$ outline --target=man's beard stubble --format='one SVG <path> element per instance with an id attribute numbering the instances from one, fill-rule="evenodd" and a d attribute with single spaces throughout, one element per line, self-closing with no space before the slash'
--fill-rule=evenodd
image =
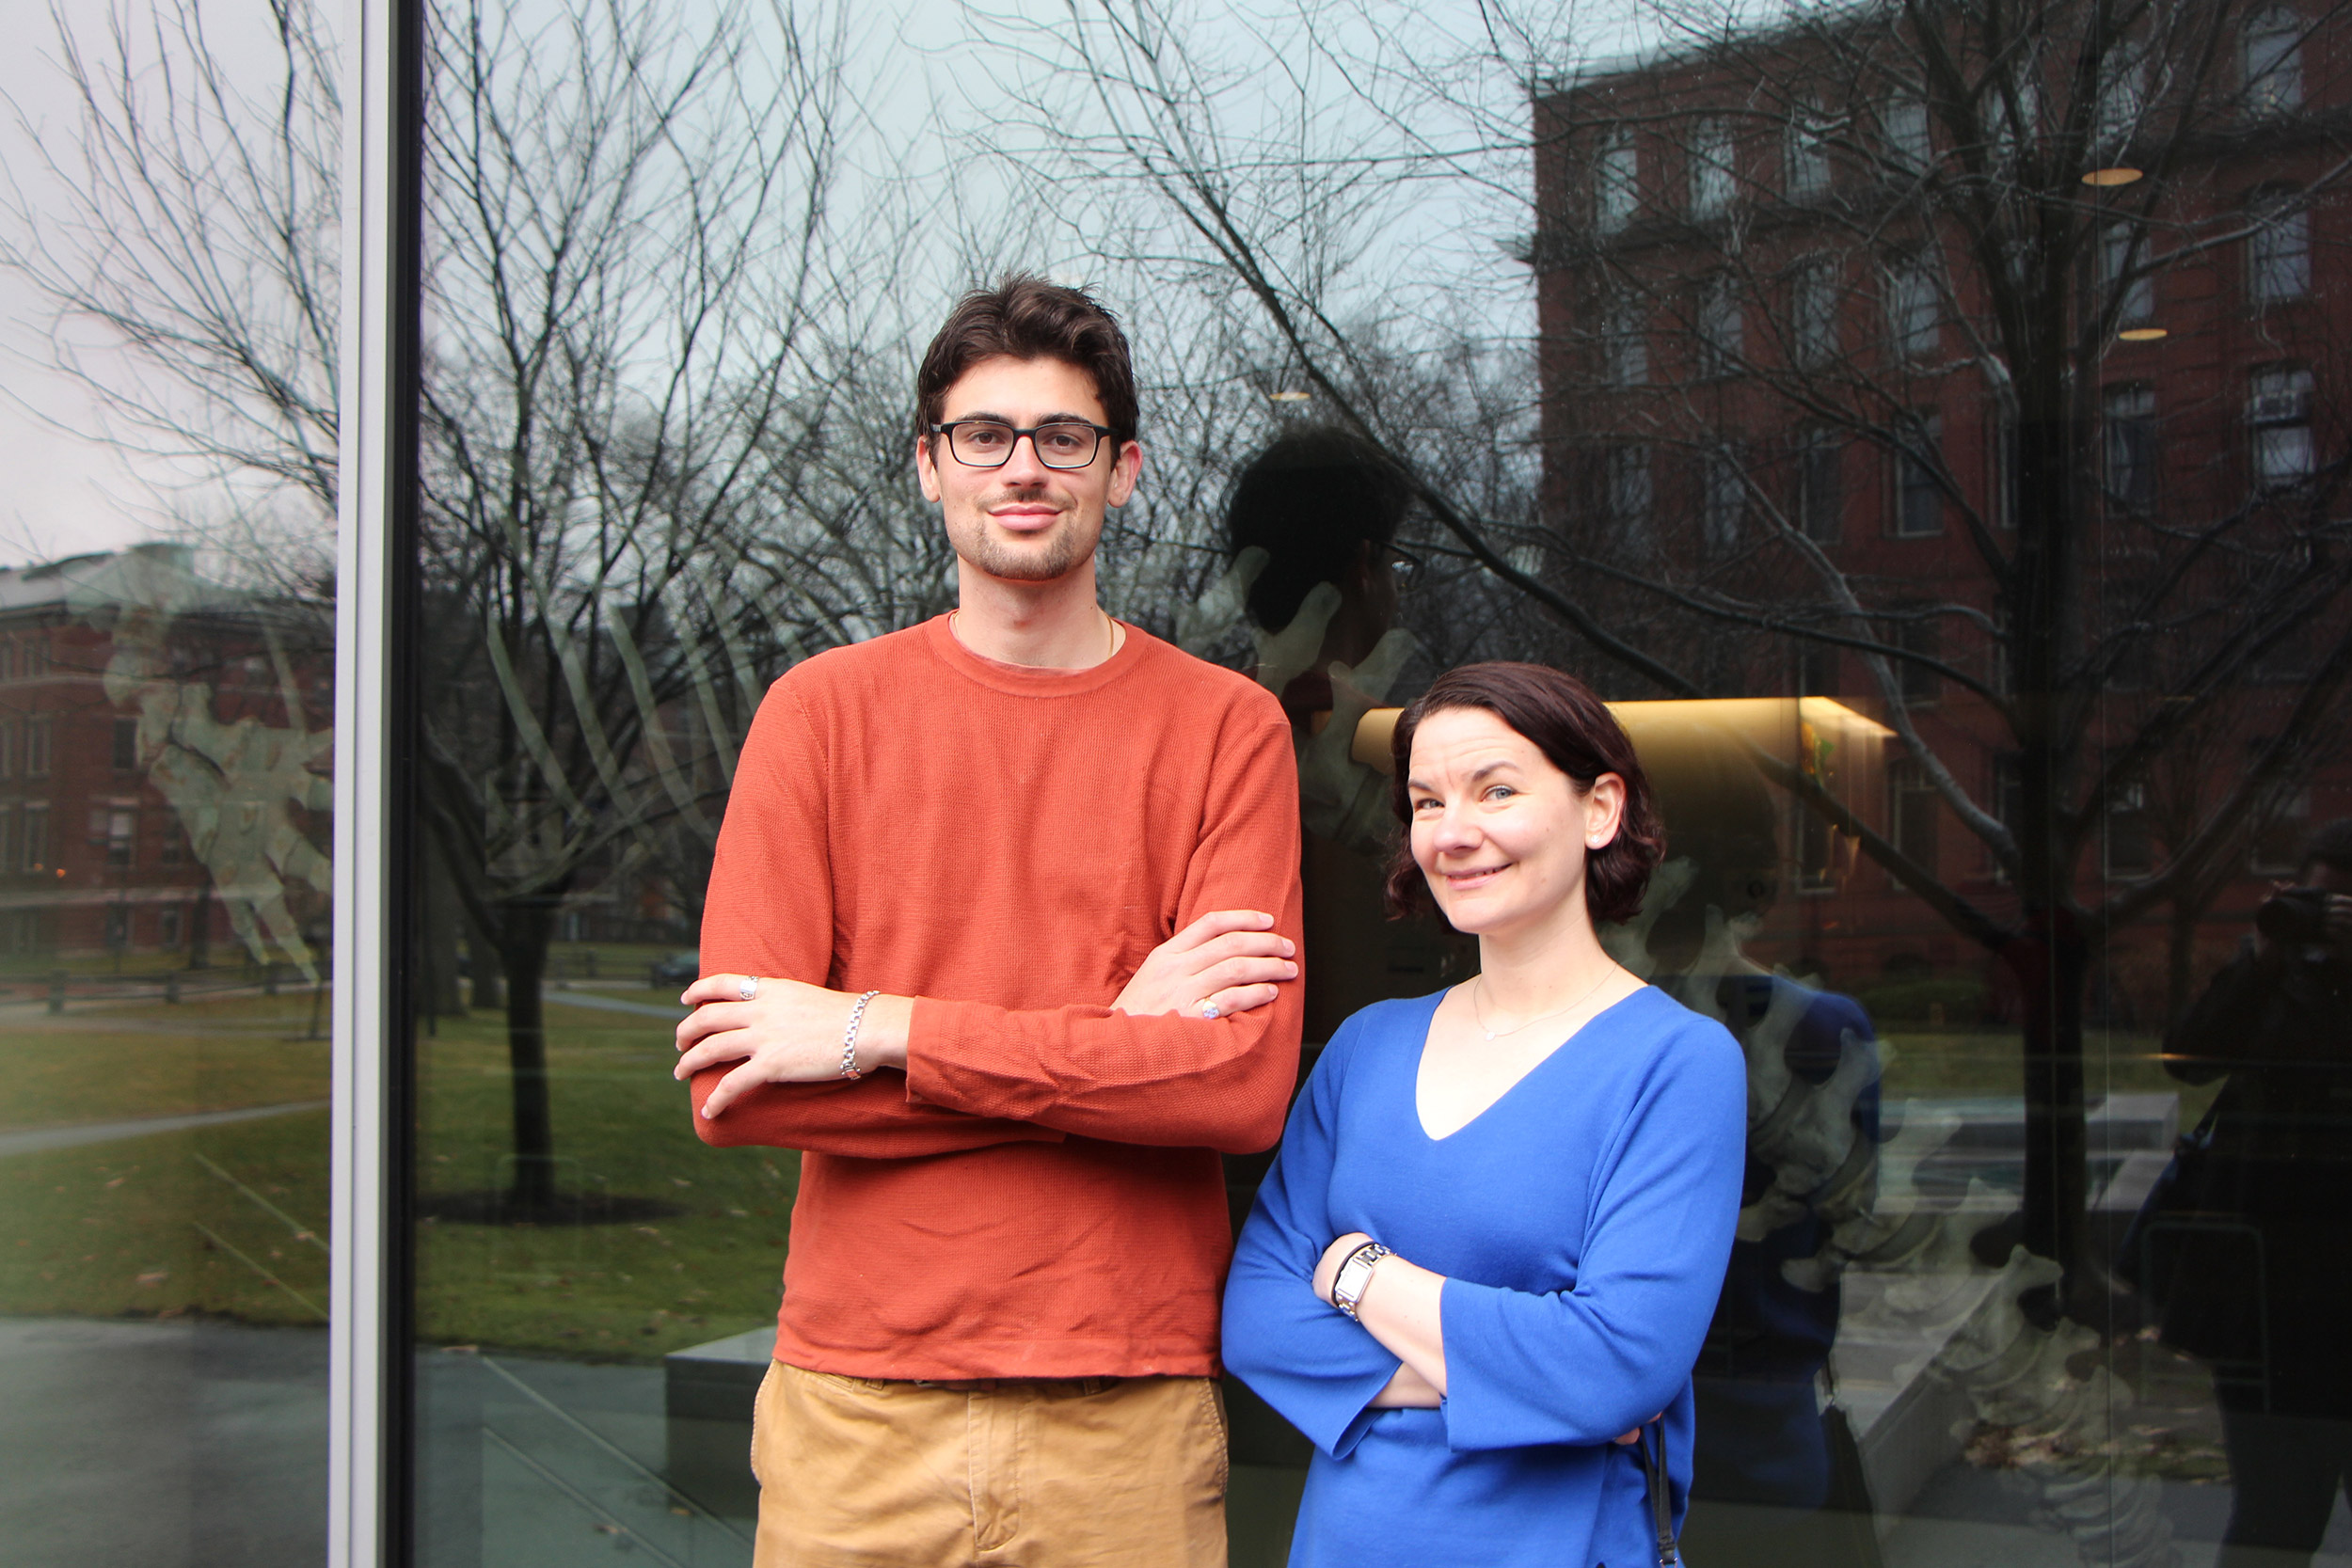
<path id="1" fill-rule="evenodd" d="M 964 540 L 956 542 L 957 553 L 988 576 L 1006 581 L 1052 581 L 1062 578 L 1091 556 L 1093 543 L 1082 540 L 1079 530 L 1067 516 L 1044 538 L 1042 550 L 1015 548 L 992 536 L 984 520 Z"/>

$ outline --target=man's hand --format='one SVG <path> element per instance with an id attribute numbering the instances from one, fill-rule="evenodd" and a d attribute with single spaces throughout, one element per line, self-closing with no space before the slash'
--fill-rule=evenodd
<path id="1" fill-rule="evenodd" d="M 1221 1017 L 1264 1006 L 1278 996 L 1277 982 L 1295 979 L 1298 974 L 1294 942 L 1273 932 L 1274 917 L 1260 911 L 1217 911 L 1202 916 L 1150 953 L 1111 1006 L 1132 1016 L 1152 1016 L 1173 1012 L 1189 1017 L 1201 1017 L 1204 1005 L 1214 1006 Z"/>
<path id="2" fill-rule="evenodd" d="M 682 993 L 681 1002 L 696 1009 L 676 1026 L 676 1047 L 681 1053 L 673 1076 L 683 1081 L 712 1065 L 739 1059 L 744 1063 L 715 1085 L 700 1114 L 715 1119 L 736 1098 L 761 1084 L 825 1081 L 840 1076 L 843 1039 L 856 997 L 779 977 L 759 977 L 754 1001 L 741 1001 L 742 975 L 718 974 L 698 980 Z M 858 1034 L 857 1061 L 862 1070 L 904 1067 L 911 999 L 877 995 L 866 1012 Z"/>

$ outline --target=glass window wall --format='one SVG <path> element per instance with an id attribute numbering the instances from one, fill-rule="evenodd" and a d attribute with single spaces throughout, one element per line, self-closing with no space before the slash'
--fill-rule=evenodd
<path id="1" fill-rule="evenodd" d="M 750 1399 L 769 1363 L 802 1164 L 791 1148 L 706 1147 L 669 1072 L 718 831 L 768 685 L 802 660 L 953 610 L 954 557 L 912 470 L 912 369 L 955 295 L 1013 265 L 1094 289 L 1134 340 L 1148 465 L 1098 551 L 1104 604 L 1132 627 L 1261 681 L 1289 715 L 1301 782 L 1307 1062 L 1353 1010 L 1469 978 L 1476 943 L 1379 909 L 1390 834 L 1383 723 L 1446 667 L 1526 658 L 1575 671 L 1614 705 L 1663 800 L 1668 859 L 1612 953 L 1739 1039 L 1750 1072 L 1746 1189 L 1729 1271 L 1700 1359 L 1690 1557 L 1723 1565 L 2294 1564 L 2351 1553 L 2352 1370 L 2342 1345 L 2352 1173 L 2351 554 L 2343 547 L 2333 303 L 2343 296 L 2342 19 L 2308 5 L 1807 11 L 1706 30 L 1646 0 L 1600 17 L 1451 9 L 1390 21 L 1268 7 L 1013 15 L 439 0 L 425 12 L 416 452 L 395 652 L 414 674 L 403 917 L 366 973 L 401 988 L 387 1063 L 413 1113 L 396 1124 L 393 1399 L 353 1411 L 397 1444 L 390 1542 L 419 1564 L 748 1563 Z M 13 118 L 0 236 L 19 530 L 0 594 L 0 1549 L 9 1563 L 310 1563 L 326 1558 L 330 868 L 342 39 L 317 12 L 141 0 L 112 28 L 61 15 L 4 70 Z M 1281 1561 L 1308 1461 L 1305 1440 L 1229 1380 L 1231 1560 Z M 1245 469 L 1291 436 L 1326 452 L 1329 492 L 1401 473 L 1408 504 L 1324 533 L 1235 514 Z M 908 38 L 970 65 L 947 88 L 909 69 Z M 1225 1165 L 1237 1223 L 1267 1159 Z"/>
<path id="2" fill-rule="evenodd" d="M 331 842 L 335 656 L 341 47 L 331 9 L 142 2 L 101 10 L 63 8 L 22 16 L 0 81 L 10 109 L 0 135 L 0 316 L 8 321 L 0 436 L 11 490 L 0 577 L 0 1560 L 27 1568 L 127 1563 L 300 1568 L 325 1560 L 328 1504 Z"/>

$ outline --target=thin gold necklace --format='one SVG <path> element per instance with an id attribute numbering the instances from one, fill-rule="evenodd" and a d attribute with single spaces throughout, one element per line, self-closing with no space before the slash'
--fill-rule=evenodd
<path id="1" fill-rule="evenodd" d="M 1117 656 L 1120 643 L 1120 636 L 1118 623 L 1098 606 L 1098 613 L 1103 616 L 1108 636 L 1108 644 L 1105 661 Z M 961 614 L 961 609 L 950 611 L 948 618 L 951 631 L 961 641 L 960 633 L 954 633 L 955 623 Z"/>
<path id="2" fill-rule="evenodd" d="M 1612 975 L 1605 970 L 1603 974 L 1584 992 L 1568 1005 L 1557 1010 L 1530 1019 L 1518 1025 L 1499 1030 L 1486 1027 L 1480 1000 L 1485 987 L 1485 977 L 1483 974 L 1477 977 L 1471 996 L 1474 1018 L 1486 1041 L 1491 1042 L 1503 1036 L 1522 1032 L 1534 1024 L 1572 1012 L 1597 992 Z"/>

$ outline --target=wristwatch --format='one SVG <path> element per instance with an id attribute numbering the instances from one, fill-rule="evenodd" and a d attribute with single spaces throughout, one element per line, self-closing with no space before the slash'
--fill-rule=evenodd
<path id="1" fill-rule="evenodd" d="M 1378 1259 L 1393 1255 L 1391 1249 L 1376 1242 L 1366 1242 L 1352 1251 L 1343 1262 L 1336 1273 L 1331 1290 L 1331 1303 L 1353 1320 L 1358 1319 L 1358 1308 Z"/>

